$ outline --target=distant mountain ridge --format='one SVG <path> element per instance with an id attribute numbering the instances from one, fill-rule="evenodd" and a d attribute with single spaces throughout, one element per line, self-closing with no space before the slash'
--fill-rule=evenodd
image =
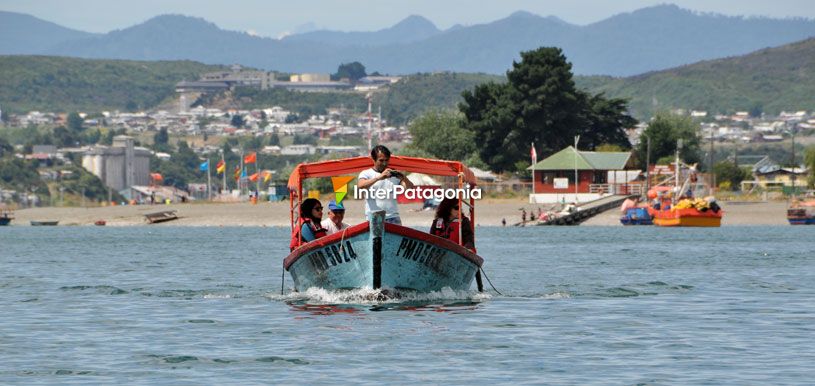
<path id="1" fill-rule="evenodd" d="M 0 54 L 28 54 L 36 52 L 44 52 L 64 42 L 92 37 L 97 35 L 60 26 L 54 23 L 42 20 L 32 16 L 19 13 L 0 11 L 0 48 Z"/>
<path id="2" fill-rule="evenodd" d="M 211 64 L 239 63 L 247 66 L 289 72 L 334 72 L 339 64 L 358 61 L 364 64 L 368 71 L 395 74 L 444 71 L 503 74 L 522 51 L 547 46 L 562 47 L 576 74 L 626 76 L 670 68 L 699 61 L 745 54 L 759 49 L 781 45 L 815 36 L 815 21 L 806 19 L 745 18 L 696 13 L 671 5 L 660 5 L 622 14 L 585 26 L 572 25 L 555 17 L 543 17 L 522 11 L 490 23 L 456 27 L 441 31 L 431 21 L 419 16 L 410 16 L 392 27 L 373 32 L 315 31 L 288 36 L 280 40 L 220 29 L 215 25 L 202 19 L 178 15 L 159 16 L 138 25 L 104 34 L 56 40 L 50 44 L 31 44 L 28 34 L 16 34 L 12 42 L 0 47 L 0 54 L 39 54 L 94 58 L 141 60 L 193 60 Z M 25 23 L 34 24 L 30 15 Z"/>

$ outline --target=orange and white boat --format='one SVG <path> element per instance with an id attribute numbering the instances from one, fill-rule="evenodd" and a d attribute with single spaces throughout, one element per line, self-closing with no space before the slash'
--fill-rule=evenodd
<path id="1" fill-rule="evenodd" d="M 646 193 L 651 203 L 648 209 L 654 225 L 668 227 L 720 227 L 724 212 L 719 206 L 713 196 L 708 196 L 704 198 L 693 198 L 694 185 L 697 181 L 695 165 L 690 166 L 680 163 L 677 150 L 675 172 L 674 187 L 658 186 L 651 189 Z M 682 184 L 679 183 L 683 172 L 681 166 L 686 166 L 687 174 Z"/>

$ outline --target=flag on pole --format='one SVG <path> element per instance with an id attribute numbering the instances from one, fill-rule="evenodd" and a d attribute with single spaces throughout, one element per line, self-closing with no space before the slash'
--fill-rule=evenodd
<path id="1" fill-rule="evenodd" d="M 240 166 L 237 166 L 233 174 L 236 181 L 240 180 L 241 174 L 242 174 L 242 170 Z"/>
<path id="2" fill-rule="evenodd" d="M 209 169 L 209 160 L 206 161 L 200 164 L 199 169 L 199 170 L 203 172 L 204 171 L 208 171 Z"/>
<path id="3" fill-rule="evenodd" d="M 266 170 L 264 171 L 263 172 L 263 182 L 269 182 L 269 179 L 270 181 L 272 175 L 271 171 L 267 170 Z"/>
<path id="4" fill-rule="evenodd" d="M 253 182 L 255 182 L 257 181 L 259 177 L 259 173 L 256 172 L 250 176 L 249 175 L 249 180 Z"/>
<path id="5" fill-rule="evenodd" d="M 216 170 L 217 174 L 219 174 L 224 173 L 226 168 L 225 162 L 224 160 L 220 160 L 216 166 Z"/>
<path id="6" fill-rule="evenodd" d="M 537 163 L 537 155 L 534 143 L 532 143 L 530 155 L 531 155 L 532 163 L 533 165 Z"/>
<path id="7" fill-rule="evenodd" d="M 256 163 L 257 158 L 257 154 L 258 153 L 254 152 L 250 154 L 249 154 L 244 157 L 244 163 L 247 164 Z"/>

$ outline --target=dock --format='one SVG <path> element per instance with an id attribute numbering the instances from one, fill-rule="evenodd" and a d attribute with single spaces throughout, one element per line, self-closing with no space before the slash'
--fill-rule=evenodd
<path id="1" fill-rule="evenodd" d="M 535 225 L 577 225 L 586 220 L 610 209 L 619 208 L 623 201 L 629 198 L 636 199 L 640 196 L 637 195 L 612 195 L 578 205 L 578 210 L 572 213 L 560 216 L 552 220 L 546 221 L 540 221 Z"/>
<path id="2" fill-rule="evenodd" d="M 146 220 L 150 223 L 157 223 L 169 221 L 178 219 L 177 212 L 176 210 L 166 210 L 162 211 L 144 214 Z"/>

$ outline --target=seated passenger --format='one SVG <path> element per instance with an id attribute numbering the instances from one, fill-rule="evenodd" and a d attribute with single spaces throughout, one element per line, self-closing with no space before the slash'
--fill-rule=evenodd
<path id="1" fill-rule="evenodd" d="M 459 223 L 459 200 L 455 198 L 445 198 L 439 205 L 436 211 L 436 215 L 431 227 L 430 233 L 436 236 L 448 239 L 459 245 L 459 229 L 461 229 L 461 237 L 463 241 L 462 245 L 467 248 L 475 252 L 474 241 L 474 236 L 470 220 L 465 216 L 461 215 L 461 220 Z"/>
<path id="2" fill-rule="evenodd" d="M 345 211 L 345 209 L 341 203 L 338 204 L 333 200 L 329 202 L 328 209 L 329 210 L 327 219 L 322 220 L 321 225 L 326 230 L 328 235 L 339 232 L 349 227 L 349 225 L 343 222 Z"/>
<path id="3" fill-rule="evenodd" d="M 326 230 L 321 226 L 322 210 L 322 206 L 318 199 L 308 198 L 301 203 L 300 208 L 300 219 L 297 227 L 293 230 L 290 248 L 292 251 L 300 245 L 317 239 L 326 235 Z"/>

